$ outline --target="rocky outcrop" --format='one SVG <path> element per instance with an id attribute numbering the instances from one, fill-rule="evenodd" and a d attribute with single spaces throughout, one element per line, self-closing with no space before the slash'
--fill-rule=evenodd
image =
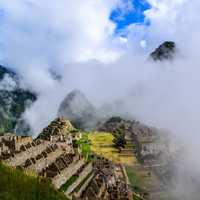
<path id="1" fill-rule="evenodd" d="M 75 127 L 83 129 L 92 127 L 96 122 L 95 108 L 93 106 L 82 92 L 78 90 L 73 90 L 75 91 L 70 92 L 62 102 L 60 105 L 58 113 L 58 116 L 62 116 L 70 120 Z"/>
<path id="2" fill-rule="evenodd" d="M 150 57 L 155 61 L 160 61 L 169 60 L 173 59 L 176 52 L 176 44 L 174 42 L 170 41 L 166 41 L 160 45 L 155 51 L 150 54 Z"/>

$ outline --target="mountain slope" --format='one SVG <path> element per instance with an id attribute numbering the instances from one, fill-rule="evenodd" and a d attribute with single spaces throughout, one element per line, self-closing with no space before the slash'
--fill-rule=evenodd
<path id="1" fill-rule="evenodd" d="M 80 128 L 85 129 L 83 128 L 88 128 L 92 127 L 95 122 L 96 122 L 95 109 L 93 106 L 82 92 L 78 90 L 72 90 L 74 91 L 70 92 L 62 102 L 60 105 L 58 113 L 58 116 L 62 116 L 66 118 L 67 119 L 69 119 L 76 128 Z"/>
<path id="2" fill-rule="evenodd" d="M 36 99 L 36 95 L 29 91 L 24 89 L 20 88 L 19 82 L 19 78 L 16 73 L 15 73 L 8 69 L 0 65 L 0 123 L 0 133 L 8 132 L 12 132 L 14 131 L 16 126 L 21 119 L 22 115 L 26 109 L 26 107 L 31 105 Z"/>
<path id="3" fill-rule="evenodd" d="M 67 198 L 60 192 L 54 189 L 53 185 L 47 180 L 45 179 L 41 179 L 33 176 L 29 176 L 22 172 L 18 170 L 7 167 L 0 163 L 0 198 L 2 200 L 67 200 Z"/>

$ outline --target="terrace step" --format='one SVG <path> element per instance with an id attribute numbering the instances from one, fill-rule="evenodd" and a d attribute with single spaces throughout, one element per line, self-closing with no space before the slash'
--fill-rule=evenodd
<path id="1" fill-rule="evenodd" d="M 55 162 L 56 159 L 63 154 L 63 151 L 61 149 L 57 149 L 57 150 L 48 154 L 47 153 L 47 157 L 39 160 L 33 165 L 27 167 L 26 169 L 36 171 L 38 173 L 39 173 L 45 168 L 54 162 Z"/>
<path id="2" fill-rule="evenodd" d="M 37 156 L 37 155 L 42 153 L 47 147 L 49 144 L 49 142 L 43 141 L 44 142 L 40 142 L 42 143 L 36 146 L 34 146 L 30 148 L 25 151 L 15 154 L 14 157 L 8 158 L 10 159 L 5 160 L 5 164 L 12 167 L 18 166 L 24 163 L 25 160 L 27 160 L 32 157 L 33 158 Z"/>
<path id="3" fill-rule="evenodd" d="M 62 169 L 61 174 L 56 175 L 52 180 L 52 182 L 58 190 L 71 176 L 72 176 L 77 173 L 77 172 L 85 163 L 86 162 L 82 159 L 77 161 L 76 161 L 72 163 L 63 170 Z"/>
<path id="4" fill-rule="evenodd" d="M 67 196 L 74 191 L 75 188 L 79 186 L 79 185 L 88 175 L 89 174 L 92 172 L 93 168 L 92 163 L 89 163 L 83 170 L 79 175 L 79 178 L 69 187 L 65 193 L 66 196 L 67 194 Z"/>
<path id="5" fill-rule="evenodd" d="M 74 196 L 79 198 L 79 196 L 80 198 L 82 194 L 86 189 L 90 183 L 91 181 L 94 177 L 94 173 L 91 173 L 91 174 L 81 187 L 78 192 L 76 192 L 75 191 Z"/>

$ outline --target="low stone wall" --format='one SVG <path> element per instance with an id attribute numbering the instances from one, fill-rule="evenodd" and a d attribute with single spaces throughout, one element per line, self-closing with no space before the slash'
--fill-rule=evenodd
<path id="1" fill-rule="evenodd" d="M 85 182 L 77 193 L 74 193 L 75 197 L 78 197 L 79 198 L 86 189 L 91 181 L 94 177 L 94 174 L 91 174 L 91 175 Z"/>
<path id="2" fill-rule="evenodd" d="M 6 160 L 5 161 L 6 164 L 13 167 L 16 166 L 18 166 L 22 164 L 28 159 L 32 157 L 36 157 L 39 154 L 46 149 L 49 144 L 48 142 L 44 141 L 42 143 L 34 147 L 32 147 L 23 152 L 19 153 L 14 155 L 14 157 L 12 157 Z"/>
<path id="3" fill-rule="evenodd" d="M 29 136 L 25 137 L 27 136 L 23 137 L 17 136 L 17 139 L 15 141 L 15 150 L 18 150 L 19 151 L 21 146 L 24 145 L 29 144 L 27 143 L 32 143 L 33 142 L 33 138 L 31 137 L 27 137 Z"/>
<path id="4" fill-rule="evenodd" d="M 88 176 L 88 174 L 92 172 L 93 168 L 92 163 L 89 163 L 83 170 L 79 175 L 79 177 L 68 189 L 65 193 L 67 195 L 68 195 L 73 192 L 74 189 Z"/>
<path id="5" fill-rule="evenodd" d="M 56 159 L 57 158 L 63 154 L 63 151 L 60 149 L 56 149 L 56 151 L 50 153 L 47 158 L 42 158 L 36 162 L 37 163 L 30 166 L 26 168 L 29 170 L 33 170 L 37 172 L 38 173 L 42 171 L 42 169 L 46 168 L 49 165 L 53 163 Z"/>
<path id="6" fill-rule="evenodd" d="M 52 182 L 58 190 L 71 176 L 73 176 L 85 163 L 85 162 L 82 158 L 81 160 L 75 161 L 71 164 L 65 169 L 62 172 L 61 170 L 61 174 L 59 174 L 53 178 Z"/>

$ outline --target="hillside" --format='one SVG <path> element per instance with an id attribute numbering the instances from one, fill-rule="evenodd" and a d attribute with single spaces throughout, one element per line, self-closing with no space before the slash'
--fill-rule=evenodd
<path id="1" fill-rule="evenodd" d="M 22 126 L 18 126 L 23 123 L 21 123 L 22 119 L 21 119 L 23 114 L 28 106 L 30 106 L 36 99 L 36 95 L 30 91 L 22 89 L 19 83 L 19 79 L 18 75 L 9 69 L 6 68 L 0 65 L 0 123 L 0 133 L 8 132 L 12 132 L 16 131 L 17 133 L 16 127 L 20 128 Z M 27 128 L 25 131 L 26 131 L 27 134 Z"/>
<path id="2" fill-rule="evenodd" d="M 83 129 L 92 127 L 96 122 L 96 116 L 95 109 L 88 99 L 87 98 L 81 91 L 77 90 L 73 90 L 73 91 L 69 93 L 61 103 L 59 108 L 58 115 L 58 116 L 62 116 L 70 120 L 75 127 Z"/>
<path id="3" fill-rule="evenodd" d="M 2 164 L 0 164 L 0 199 L 5 200 L 67 200 L 67 199 L 64 195 L 64 194 L 54 189 L 53 185 L 46 179 L 38 178 L 33 176 L 29 176 L 18 170 L 7 167 Z"/>

